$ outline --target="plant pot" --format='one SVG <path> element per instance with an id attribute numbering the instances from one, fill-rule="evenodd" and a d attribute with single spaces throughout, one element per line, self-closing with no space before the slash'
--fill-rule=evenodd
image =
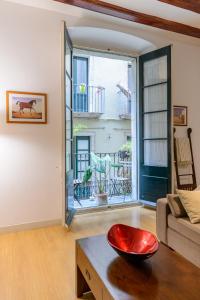
<path id="1" fill-rule="evenodd" d="M 99 206 L 102 205 L 106 205 L 107 203 L 108 198 L 108 194 L 107 193 L 104 193 L 100 194 L 96 194 L 97 203 Z"/>
<path id="2" fill-rule="evenodd" d="M 130 156 L 130 152 L 126 151 L 119 151 L 119 153 L 120 159 L 125 160 L 123 159 L 128 159 Z"/>

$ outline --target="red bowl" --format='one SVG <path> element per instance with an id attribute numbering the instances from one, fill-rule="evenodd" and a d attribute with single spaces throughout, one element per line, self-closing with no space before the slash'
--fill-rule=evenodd
<path id="1" fill-rule="evenodd" d="M 155 235 L 148 231 L 121 224 L 117 224 L 112 226 L 108 232 L 107 237 L 108 242 L 113 249 L 120 255 L 125 257 L 125 258 L 130 260 L 137 261 L 144 260 L 150 257 L 157 252 L 159 247 L 159 243 Z"/>

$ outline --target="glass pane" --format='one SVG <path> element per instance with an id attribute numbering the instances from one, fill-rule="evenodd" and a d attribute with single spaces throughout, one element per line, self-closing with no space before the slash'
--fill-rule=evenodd
<path id="1" fill-rule="evenodd" d="M 161 110 L 167 110 L 167 84 L 163 84 L 161 85 L 144 88 L 144 112 L 156 111 Z"/>
<path id="2" fill-rule="evenodd" d="M 67 75 L 66 78 L 66 105 L 69 107 L 71 107 L 71 81 L 68 77 Z"/>
<path id="3" fill-rule="evenodd" d="M 144 115 L 144 138 L 167 138 L 167 112 L 162 112 L 160 113 L 156 113 L 148 114 Z"/>
<path id="4" fill-rule="evenodd" d="M 79 149 L 84 150 L 88 150 L 89 146 L 88 139 L 83 140 L 85 139 L 81 140 L 83 139 L 78 139 L 77 143 L 78 149 L 79 151 Z"/>
<path id="5" fill-rule="evenodd" d="M 78 179 L 81 180 L 83 179 L 84 172 L 78 172 Z"/>
<path id="6" fill-rule="evenodd" d="M 85 84 L 87 86 L 88 73 L 87 66 L 88 61 L 87 58 L 79 57 L 75 57 L 74 60 L 74 78 L 75 84 L 77 84 L 78 85 L 81 92 L 84 92 L 85 88 L 84 87 Z"/>
<path id="7" fill-rule="evenodd" d="M 81 159 L 88 160 L 88 154 L 89 156 L 88 152 L 88 148 L 87 150 L 79 150 L 78 148 L 78 154 L 81 155 Z"/>
<path id="8" fill-rule="evenodd" d="M 151 60 L 144 63 L 144 86 L 159 83 L 165 81 L 167 81 L 167 56 L 162 56 L 162 57 Z"/>
<path id="9" fill-rule="evenodd" d="M 71 58 L 72 56 L 71 51 L 69 47 L 67 41 L 66 43 L 66 54 L 65 58 L 66 64 L 66 69 L 67 73 L 71 76 Z"/>
<path id="10" fill-rule="evenodd" d="M 89 156 L 88 151 L 82 151 L 78 150 L 77 157 L 78 160 L 82 161 L 85 160 L 83 161 L 88 160 L 88 154 Z"/>
<path id="11" fill-rule="evenodd" d="M 168 167 L 167 145 L 167 141 L 144 141 L 144 165 L 147 166 Z"/>
<path id="12" fill-rule="evenodd" d="M 88 112 L 88 96 L 87 92 L 85 93 L 83 93 L 77 92 L 77 88 L 79 90 L 78 86 L 75 86 L 74 89 L 74 93 L 73 97 L 74 95 L 73 102 L 73 108 L 74 112 Z"/>
<path id="13" fill-rule="evenodd" d="M 66 172 L 68 172 L 71 168 L 71 141 L 66 141 Z"/>
<path id="14" fill-rule="evenodd" d="M 73 170 L 69 170 L 66 175 L 67 182 L 66 183 L 66 207 L 68 210 L 73 209 L 74 205 L 74 196 L 73 179 Z"/>
<path id="15" fill-rule="evenodd" d="M 78 164 L 78 171 L 83 171 L 84 172 L 89 166 L 89 165 L 88 161 L 79 161 Z"/>
<path id="16" fill-rule="evenodd" d="M 71 112 L 67 107 L 66 109 L 66 139 L 72 139 L 71 128 L 72 130 L 71 125 Z"/>

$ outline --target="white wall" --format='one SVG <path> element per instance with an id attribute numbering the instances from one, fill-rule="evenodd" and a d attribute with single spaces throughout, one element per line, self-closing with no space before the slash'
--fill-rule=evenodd
<path id="1" fill-rule="evenodd" d="M 61 219 L 62 215 L 61 178 L 61 170 L 62 164 L 61 155 L 62 151 L 61 108 L 61 47 L 60 38 L 61 26 L 60 21 L 64 18 L 62 14 L 14 4 L 0 0 L 0 35 L 1 39 L 0 52 L 0 228 L 10 225 L 42 221 Z M 162 31 L 145 28 L 141 29 L 130 22 L 119 21 L 115 18 L 106 17 L 105 23 L 101 21 L 102 15 L 91 14 L 91 18 L 83 18 L 81 13 L 78 18 L 75 14 L 66 18 L 69 26 L 97 26 L 139 35 L 150 40 L 158 46 L 162 46 L 173 43 L 173 99 L 175 104 L 189 105 L 189 122 L 193 129 L 194 151 L 199 183 L 200 179 L 199 151 L 200 141 L 199 116 L 200 106 L 200 47 L 195 46 L 196 40 Z M 6 124 L 5 118 L 5 91 L 11 89 L 16 90 L 44 92 L 48 93 L 48 125 L 38 125 Z M 192 46 L 186 45 L 184 41 L 191 42 Z"/>
<path id="2" fill-rule="evenodd" d="M 194 153 L 194 156 L 197 179 L 198 184 L 200 185 L 200 113 L 200 51 L 200 47 L 185 45 L 177 44 L 172 47 L 172 80 L 173 78 L 172 87 L 172 96 L 174 105 L 179 105 L 188 106 L 188 127 L 191 127 L 193 131 L 192 134 L 192 141 Z M 186 136 L 187 132 L 187 127 L 182 127 L 176 126 L 176 136 Z"/>
<path id="3" fill-rule="evenodd" d="M 127 97 L 123 94 L 122 94 L 117 86 L 119 84 L 128 90 L 128 65 L 131 63 L 135 64 L 135 58 L 129 57 L 124 57 L 120 59 L 120 57 L 115 55 L 108 55 L 107 54 L 105 58 L 103 53 L 98 53 L 90 51 L 76 49 L 74 55 L 88 58 L 88 74 L 89 86 L 94 87 L 94 90 L 89 90 L 90 96 L 90 105 L 92 109 L 96 109 L 96 105 L 100 105 L 96 97 L 95 101 L 96 87 L 103 87 L 105 90 L 105 109 L 101 119 L 115 119 L 120 120 L 119 116 L 126 113 L 128 109 L 128 104 Z M 135 86 L 135 83 L 132 84 Z"/>
<path id="4" fill-rule="evenodd" d="M 0 227 L 11 225 L 26 223 L 61 219 L 62 206 L 61 197 L 61 92 L 60 88 L 61 84 L 61 54 L 60 31 L 61 28 L 60 19 L 52 14 L 41 10 L 37 10 L 32 13 L 31 9 L 24 6 L 14 5 L 1 1 L 0 6 L 0 34 L 1 38 L 0 55 Z M 6 90 L 11 90 L 35 92 L 43 92 L 48 94 L 48 125 L 40 125 L 6 124 L 5 118 L 6 100 L 5 94 Z"/>
<path id="5" fill-rule="evenodd" d="M 120 100 L 119 89 L 116 84 L 121 84 L 124 88 L 128 88 L 128 61 L 119 60 L 99 57 L 94 56 L 90 56 L 89 63 L 89 84 L 93 86 L 101 86 L 105 88 L 105 114 L 101 117 L 104 119 L 119 119 L 119 116 L 121 113 L 119 109 Z"/>
<path id="6" fill-rule="evenodd" d="M 98 153 L 104 153 L 108 152 L 111 153 L 115 153 L 119 151 L 122 146 L 127 142 L 127 135 L 131 135 L 131 120 L 108 120 L 96 119 L 78 118 L 74 118 L 74 125 L 79 124 L 83 125 L 87 128 L 77 133 L 78 136 L 86 135 L 91 136 L 92 140 L 91 147 L 91 151 L 94 151 Z"/>

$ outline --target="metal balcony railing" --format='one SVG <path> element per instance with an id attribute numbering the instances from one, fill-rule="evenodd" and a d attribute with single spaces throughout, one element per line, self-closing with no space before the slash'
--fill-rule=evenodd
<path id="1" fill-rule="evenodd" d="M 109 171 L 107 174 L 106 178 L 94 172 L 89 182 L 85 183 L 82 182 L 83 177 L 85 170 L 89 167 L 91 162 L 90 159 L 90 153 L 84 154 L 74 154 L 75 177 L 80 183 L 78 187 L 75 192 L 76 194 L 76 198 L 80 200 L 88 199 L 93 196 L 98 192 L 98 185 L 96 180 L 97 176 L 100 181 L 102 186 L 103 185 L 106 192 L 110 195 L 115 195 L 119 196 L 125 193 L 130 194 L 131 192 L 132 179 L 131 178 L 132 174 L 131 170 L 132 164 L 130 155 L 125 155 L 121 151 L 116 153 L 97 153 L 95 154 L 102 158 L 109 154 L 111 161 Z"/>
<path id="2" fill-rule="evenodd" d="M 83 84 L 79 85 L 77 85 L 77 84 L 73 86 L 73 112 L 78 113 L 90 113 L 103 114 L 105 111 L 105 87 L 89 86 Z"/>

